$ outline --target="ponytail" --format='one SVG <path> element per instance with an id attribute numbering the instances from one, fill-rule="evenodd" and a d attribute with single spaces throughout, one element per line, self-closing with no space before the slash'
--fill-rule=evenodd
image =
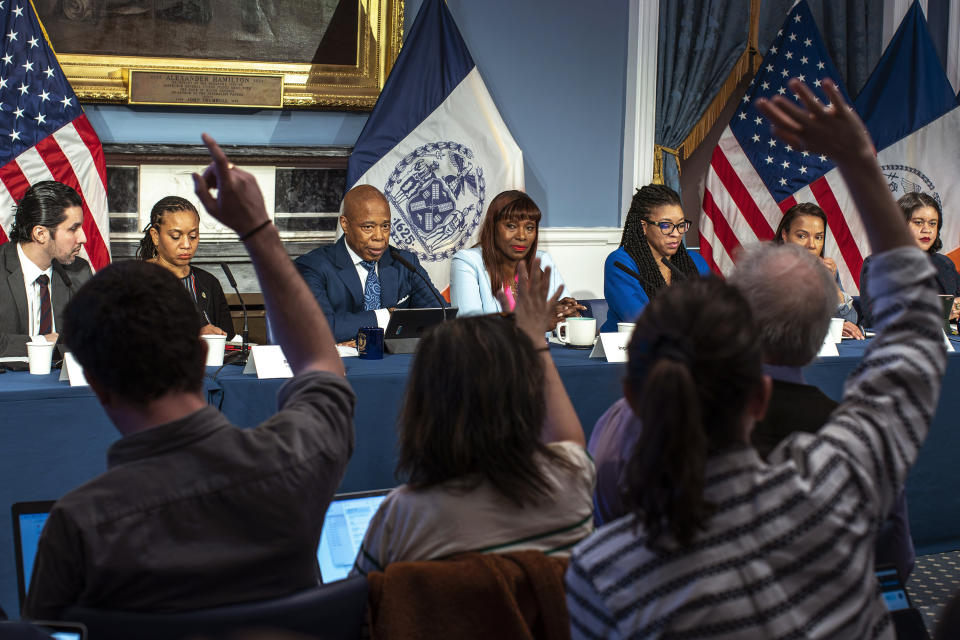
<path id="1" fill-rule="evenodd" d="M 149 231 L 154 227 L 153 221 L 144 228 L 144 234 L 139 243 L 135 256 L 137 260 L 146 261 L 154 258 L 157 254 L 157 248 Z"/>
<path id="2" fill-rule="evenodd" d="M 747 442 L 742 426 L 747 403 L 762 381 L 760 347 L 755 339 L 748 303 L 736 289 L 715 278 L 686 281 L 664 291 L 640 315 L 630 345 L 625 392 L 641 423 L 641 433 L 623 473 L 622 484 L 624 502 L 645 527 L 649 547 L 655 547 L 667 535 L 682 546 L 689 546 L 699 531 L 705 530 L 716 506 L 704 497 L 707 459 L 714 451 Z"/>

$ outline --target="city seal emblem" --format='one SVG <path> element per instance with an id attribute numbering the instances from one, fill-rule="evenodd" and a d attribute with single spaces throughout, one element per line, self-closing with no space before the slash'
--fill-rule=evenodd
<path id="1" fill-rule="evenodd" d="M 479 224 L 485 201 L 485 183 L 483 169 L 476 161 L 472 150 L 461 144 L 449 141 L 441 141 L 422 145 L 404 157 L 396 166 L 386 182 L 384 192 L 393 209 L 392 236 L 398 245 L 414 252 L 421 261 L 437 262 L 450 258 L 466 244 Z"/>
<path id="2" fill-rule="evenodd" d="M 925 192 L 932 197 L 942 206 L 941 195 L 936 191 L 936 186 L 929 177 L 914 167 L 896 164 L 881 165 L 881 169 L 887 181 L 893 197 L 898 199 L 904 195 L 911 193 Z"/>

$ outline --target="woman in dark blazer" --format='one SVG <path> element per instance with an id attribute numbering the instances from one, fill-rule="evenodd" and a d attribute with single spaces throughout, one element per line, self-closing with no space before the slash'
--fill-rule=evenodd
<path id="1" fill-rule="evenodd" d="M 220 284 L 215 276 L 190 264 L 198 246 L 199 238 L 199 215 L 194 205 L 186 199 L 175 196 L 166 196 L 156 203 L 151 211 L 150 223 L 145 230 L 137 252 L 138 259 L 156 264 L 167 269 L 177 276 L 195 303 L 202 326 L 200 333 L 227 335 L 228 339 L 235 334 L 229 308 Z"/>
<path id="2" fill-rule="evenodd" d="M 953 308 L 950 315 L 950 320 L 956 320 L 960 314 L 960 277 L 953 262 L 945 255 L 938 252 L 943 245 L 940 235 L 943 221 L 941 204 L 930 195 L 920 192 L 906 194 L 897 201 L 903 212 L 918 247 L 927 252 L 937 272 L 936 279 L 940 294 L 954 296 Z M 871 257 L 864 259 L 860 279 L 861 305 L 863 312 L 862 325 L 866 327 L 872 326 L 871 304 L 867 296 L 867 281 L 868 267 Z"/>

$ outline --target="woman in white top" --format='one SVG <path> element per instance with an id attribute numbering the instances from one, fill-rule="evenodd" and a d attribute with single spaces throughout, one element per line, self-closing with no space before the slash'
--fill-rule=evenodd
<path id="1" fill-rule="evenodd" d="M 421 342 L 411 370 L 410 380 L 399 422 L 400 435 L 398 472 L 409 480 L 389 494 L 372 519 L 352 573 L 382 570 L 391 562 L 439 559 L 466 551 L 499 552 L 531 549 L 563 554 L 592 531 L 592 491 L 595 475 L 594 466 L 586 452 L 583 431 L 544 341 L 543 333 L 553 314 L 560 292 L 547 299 L 551 268 L 540 269 L 539 259 L 531 263 L 528 288 L 526 266 L 521 266 L 515 320 L 496 316 L 462 318 L 436 326 Z"/>
<path id="2" fill-rule="evenodd" d="M 490 202 L 477 244 L 473 247 L 459 251 L 453 258 L 451 266 L 451 304 L 459 309 L 459 316 L 512 311 L 516 303 L 518 277 L 517 268 L 522 262 L 528 270 L 534 258 L 539 258 L 543 267 L 551 267 L 550 291 L 563 290 L 562 297 L 556 304 L 554 317 L 548 329 L 553 329 L 557 321 L 570 316 L 578 316 L 584 307 L 566 293 L 562 278 L 549 255 L 537 249 L 539 225 L 542 216 L 541 211 L 528 195 L 518 190 L 509 190 L 499 194 Z M 503 291 L 507 302 L 503 305 L 498 301 L 497 292 Z"/>

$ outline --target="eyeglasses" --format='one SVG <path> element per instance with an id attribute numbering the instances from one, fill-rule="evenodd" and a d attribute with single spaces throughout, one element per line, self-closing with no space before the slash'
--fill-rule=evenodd
<path id="1" fill-rule="evenodd" d="M 682 234 L 688 231 L 692 225 L 692 222 L 688 220 L 683 220 L 682 222 L 675 224 L 668 221 L 655 222 L 644 219 L 649 224 L 658 227 L 663 235 L 670 235 L 675 230 L 679 231 Z"/>

